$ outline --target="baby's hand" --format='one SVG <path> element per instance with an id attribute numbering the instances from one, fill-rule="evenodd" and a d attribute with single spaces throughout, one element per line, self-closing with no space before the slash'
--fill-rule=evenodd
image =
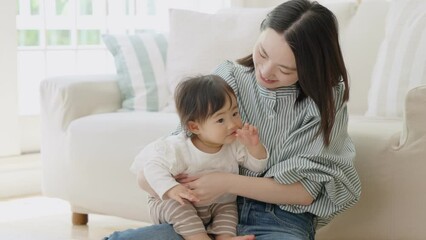
<path id="1" fill-rule="evenodd" d="M 193 194 L 191 190 L 185 187 L 184 185 L 180 184 L 175 186 L 166 192 L 166 196 L 167 196 L 171 199 L 173 199 L 180 203 L 182 205 L 184 205 L 185 204 L 184 199 L 186 199 L 192 202 L 196 202 L 200 200 Z"/>
<path id="2" fill-rule="evenodd" d="M 253 146 L 257 146 L 259 143 L 260 142 L 258 133 L 258 129 L 254 126 L 246 122 L 242 128 L 237 130 L 237 138 L 241 143 L 247 147 Z"/>

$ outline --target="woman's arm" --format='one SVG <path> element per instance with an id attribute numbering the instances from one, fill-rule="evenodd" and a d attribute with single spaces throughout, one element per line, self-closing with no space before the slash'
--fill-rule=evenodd
<path id="1" fill-rule="evenodd" d="M 264 202 L 278 204 L 286 204 L 309 205 L 314 201 L 314 199 L 301 183 L 285 184 L 280 184 L 271 178 L 255 177 L 251 177 L 228 173 L 211 173 L 199 177 L 199 178 L 191 182 L 187 182 L 186 184 L 196 195 L 200 199 L 200 203 L 212 201 L 223 194 L 229 193 L 253 199 Z"/>

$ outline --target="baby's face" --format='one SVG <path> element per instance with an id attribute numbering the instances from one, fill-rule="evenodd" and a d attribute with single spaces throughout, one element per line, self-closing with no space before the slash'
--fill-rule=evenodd
<path id="1" fill-rule="evenodd" d="M 199 131 L 197 135 L 199 139 L 206 143 L 209 143 L 213 145 L 221 145 L 231 143 L 236 140 L 236 130 L 242 127 L 242 120 L 241 120 L 235 96 L 232 96 L 232 101 L 228 100 L 222 108 L 216 112 L 204 122 L 199 124 Z"/>

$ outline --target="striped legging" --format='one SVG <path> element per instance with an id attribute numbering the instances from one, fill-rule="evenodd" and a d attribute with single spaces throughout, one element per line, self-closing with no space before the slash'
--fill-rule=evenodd
<path id="1" fill-rule="evenodd" d="M 208 206 L 196 207 L 188 201 L 183 206 L 174 200 L 161 200 L 153 198 L 150 198 L 148 203 L 150 210 L 151 219 L 154 224 L 166 223 L 171 224 L 176 232 L 182 236 L 188 236 L 200 233 L 205 233 L 213 235 L 225 235 L 236 236 L 236 228 L 238 220 L 236 202 L 226 203 L 215 203 Z"/>

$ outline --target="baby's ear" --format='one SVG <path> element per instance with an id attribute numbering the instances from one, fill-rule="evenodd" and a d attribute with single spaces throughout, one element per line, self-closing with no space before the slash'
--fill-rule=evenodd
<path id="1" fill-rule="evenodd" d="M 187 124 L 187 127 L 188 131 L 192 132 L 194 134 L 199 134 L 199 125 L 198 123 L 193 121 L 189 121 Z"/>

